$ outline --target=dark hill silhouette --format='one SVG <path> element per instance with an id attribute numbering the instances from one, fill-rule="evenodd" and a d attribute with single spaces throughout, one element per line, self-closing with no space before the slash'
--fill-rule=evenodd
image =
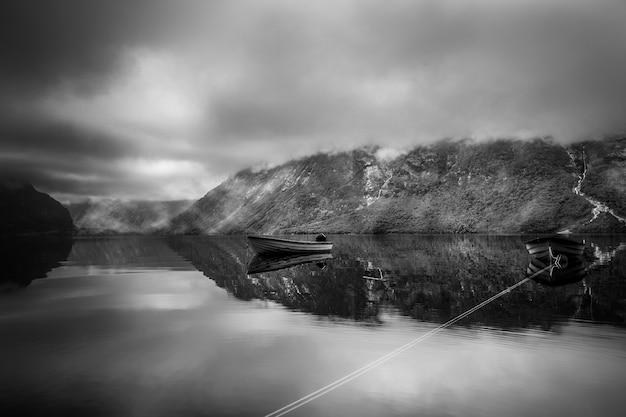
<path id="1" fill-rule="evenodd" d="M 30 184 L 0 179 L 0 235 L 40 234 L 45 233 L 69 233 L 74 231 L 74 225 L 67 209 L 47 194 L 38 191 Z"/>

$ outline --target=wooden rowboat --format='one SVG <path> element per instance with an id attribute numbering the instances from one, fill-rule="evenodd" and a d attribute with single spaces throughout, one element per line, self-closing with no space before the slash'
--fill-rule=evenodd
<path id="1" fill-rule="evenodd" d="M 255 252 L 259 254 L 278 253 L 329 253 L 332 249 L 333 243 L 329 241 L 304 241 L 281 238 L 271 236 L 253 235 L 249 235 L 248 239 Z"/>

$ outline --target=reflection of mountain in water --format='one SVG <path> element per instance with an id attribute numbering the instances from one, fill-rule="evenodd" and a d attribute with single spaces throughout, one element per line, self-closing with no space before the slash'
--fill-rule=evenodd
<path id="1" fill-rule="evenodd" d="M 67 260 L 73 245 L 73 239 L 68 236 L 41 236 L 39 237 L 19 237 L 0 239 L 0 251 L 3 261 L 0 267 L 0 290 L 6 291 L 20 287 L 26 287 L 35 279 L 44 278 L 49 271 L 59 266 L 61 262 Z"/>
<path id="2" fill-rule="evenodd" d="M 589 274 L 584 283 L 586 287 L 583 294 L 592 292 L 592 307 L 594 311 L 594 320 L 611 321 L 626 323 L 626 267 L 626 239 L 623 235 L 615 238 L 605 236 L 591 237 L 589 244 L 594 248 L 594 253 L 597 259 L 589 266 Z M 586 297 L 578 294 L 583 303 Z"/>
<path id="3" fill-rule="evenodd" d="M 358 261 L 344 258 L 329 260 L 327 268 L 322 269 L 312 263 L 303 264 L 292 268 L 247 276 L 248 261 L 252 258 L 252 253 L 247 250 L 244 238 L 235 236 L 209 237 L 188 237 L 167 239 L 170 246 L 220 286 L 239 298 L 244 300 L 257 299 L 267 299 L 274 300 L 288 307 L 326 316 L 352 317 L 356 319 L 363 319 L 362 313 L 366 306 L 365 290 L 358 271 L 362 272 L 363 268 Z"/>
<path id="4" fill-rule="evenodd" d="M 181 259 L 180 264 L 175 262 L 176 255 L 162 239 L 156 237 L 136 236 L 125 236 L 123 237 L 81 237 L 77 238 L 72 252 L 68 260 L 70 264 L 89 266 L 103 266 L 119 268 L 179 268 L 186 269 L 190 267 Z"/>
<path id="5" fill-rule="evenodd" d="M 377 321 L 380 305 L 391 306 L 416 319 L 442 323 L 471 308 L 525 277 L 528 256 L 520 237 L 451 235 L 438 236 L 408 235 L 379 236 L 333 236 L 335 248 L 326 268 L 321 269 L 314 264 L 299 265 L 289 269 L 246 275 L 248 260 L 252 258 L 243 237 L 192 237 L 167 239 L 170 246 L 206 275 L 238 298 L 247 300 L 253 298 L 274 300 L 288 307 L 320 315 Z M 624 323 L 624 301 L 626 297 L 626 284 L 619 277 L 626 268 L 625 259 L 626 251 L 616 251 L 610 264 L 598 266 L 582 283 L 561 287 L 550 288 L 534 283 L 528 283 L 471 315 L 463 322 L 506 327 L 551 326 L 553 321 L 575 316 L 582 303 L 589 302 L 584 292 L 593 289 L 593 319 Z M 620 246 L 606 237 L 593 242 L 607 252 Z"/>

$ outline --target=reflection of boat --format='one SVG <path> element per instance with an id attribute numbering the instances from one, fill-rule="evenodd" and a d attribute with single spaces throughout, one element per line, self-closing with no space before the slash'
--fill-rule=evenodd
<path id="1" fill-rule="evenodd" d="M 283 269 L 306 263 L 322 263 L 327 260 L 332 259 L 332 254 L 328 253 L 314 253 L 310 254 L 304 253 L 296 253 L 292 254 L 257 255 L 249 262 L 247 274 L 251 274 L 272 271 Z"/>
<path id="2" fill-rule="evenodd" d="M 532 279 L 545 285 L 562 285 L 577 282 L 583 279 L 586 273 L 587 267 L 584 256 L 586 247 L 584 243 L 579 242 L 559 237 L 542 237 L 524 243 L 531 257 L 527 270 L 527 274 L 535 276 Z"/>
<path id="3" fill-rule="evenodd" d="M 550 264 L 546 258 L 532 257 L 527 269 L 528 275 L 533 275 L 548 267 L 548 269 L 534 277 L 533 279 L 541 284 L 553 286 L 562 285 L 573 283 L 580 281 L 585 277 L 587 268 L 586 264 L 582 256 L 568 258 L 567 264 L 561 262 L 559 267 L 554 264 Z"/>
<path id="4" fill-rule="evenodd" d="M 280 238 L 271 236 L 249 235 L 248 239 L 252 247 L 258 254 L 275 253 L 326 253 L 331 251 L 333 243 L 328 241 L 302 241 Z"/>

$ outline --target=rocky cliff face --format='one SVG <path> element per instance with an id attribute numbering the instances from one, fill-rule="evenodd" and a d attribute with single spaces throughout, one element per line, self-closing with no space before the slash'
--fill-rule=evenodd
<path id="1" fill-rule="evenodd" d="M 612 140 L 600 142 L 589 142 L 569 147 L 568 152 L 577 169 L 578 177 L 577 184 L 574 189 L 574 193 L 582 197 L 592 205 L 591 213 L 584 222 L 574 225 L 574 230 L 582 232 L 602 232 L 607 231 L 626 232 L 626 138 L 616 138 Z"/>
<path id="2" fill-rule="evenodd" d="M 67 210 L 57 201 L 48 195 L 37 191 L 32 185 L 17 182 L 5 181 L 0 181 L 0 235 L 14 235 L 48 233 L 68 233 L 74 230 L 73 222 Z"/>
<path id="3" fill-rule="evenodd" d="M 192 201 L 185 200 L 171 201 L 125 201 L 109 199 L 98 201 L 88 201 L 67 205 L 70 214 L 80 233 L 97 234 L 139 234 L 150 233 L 167 226 L 170 220 L 191 205 Z"/>
<path id="4" fill-rule="evenodd" d="M 625 230 L 626 202 L 626 161 L 626 139 L 615 138 L 602 142 L 591 142 L 566 148 L 549 140 L 519 141 L 500 140 L 483 143 L 445 141 L 429 146 L 420 147 L 390 159 L 384 149 L 370 148 L 334 154 L 319 154 L 277 167 L 256 172 L 249 170 L 240 172 L 211 191 L 172 221 L 169 232 L 188 234 L 233 233 L 296 233 L 322 231 L 334 233 L 531 233 L 586 230 L 612 232 Z M 604 211 L 594 218 L 594 197 L 614 212 Z"/>

